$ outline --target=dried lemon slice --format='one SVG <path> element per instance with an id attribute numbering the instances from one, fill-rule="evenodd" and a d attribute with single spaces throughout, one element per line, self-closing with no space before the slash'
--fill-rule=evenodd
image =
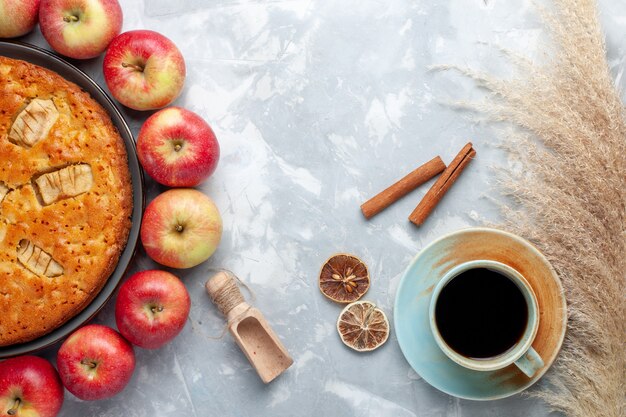
<path id="1" fill-rule="evenodd" d="M 357 301 L 345 307 L 338 318 L 337 325 L 337 329 L 343 343 L 354 350 L 361 352 L 374 350 L 384 344 L 388 340 L 390 326 L 387 318 L 384 312 L 368 301 Z"/>
<path id="2" fill-rule="evenodd" d="M 356 256 L 345 254 L 336 254 L 326 261 L 320 272 L 319 281 L 319 287 L 321 292 L 327 297 L 334 301 L 342 303 L 349 303 L 357 300 L 366 293 L 370 285 L 370 281 L 366 265 Z"/>

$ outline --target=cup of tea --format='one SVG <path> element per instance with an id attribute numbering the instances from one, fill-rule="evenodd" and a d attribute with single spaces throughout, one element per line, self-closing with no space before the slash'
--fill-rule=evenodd
<path id="1" fill-rule="evenodd" d="M 450 270 L 438 283 L 433 290 L 429 311 L 430 326 L 436 343 L 449 358 L 463 367 L 479 371 L 492 371 L 504 368 L 514 363 L 524 374 L 531 378 L 544 364 L 543 360 L 531 346 L 536 335 L 539 324 L 538 304 L 534 292 L 524 277 L 512 267 L 499 262 L 488 260 L 477 260 L 463 263 Z"/>

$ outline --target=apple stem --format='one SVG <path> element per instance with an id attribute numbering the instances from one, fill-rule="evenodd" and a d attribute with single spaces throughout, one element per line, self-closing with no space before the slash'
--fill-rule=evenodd
<path id="1" fill-rule="evenodd" d="M 70 22 L 75 22 L 79 20 L 79 19 L 77 16 L 73 15 L 68 15 L 70 16 L 65 16 L 63 19 L 64 21 L 69 23 Z"/>
<path id="2" fill-rule="evenodd" d="M 177 232 L 181 232 L 185 229 L 184 228 L 182 225 L 178 224 L 179 225 L 176 225 L 175 229 Z"/>
<path id="3" fill-rule="evenodd" d="M 21 399 L 20 398 L 16 398 L 14 403 L 12 407 L 7 411 L 7 414 L 12 416 L 16 414 L 21 403 Z"/>
<path id="4" fill-rule="evenodd" d="M 122 62 L 122 67 L 127 68 L 131 68 L 139 72 L 143 72 L 144 68 L 138 65 L 134 64 L 126 63 L 127 62 Z"/>
<path id="5" fill-rule="evenodd" d="M 95 361 L 91 360 L 82 359 L 81 364 L 86 365 L 87 365 L 92 369 L 97 367 L 97 363 Z"/>

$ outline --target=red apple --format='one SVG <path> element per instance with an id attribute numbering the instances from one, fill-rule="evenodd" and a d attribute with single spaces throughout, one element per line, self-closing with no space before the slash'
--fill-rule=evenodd
<path id="1" fill-rule="evenodd" d="M 0 415 L 4 416 L 25 417 L 55 417 L 60 412 L 64 397 L 64 391 L 59 376 L 53 366 L 46 360 L 36 356 L 21 356 L 0 362 Z"/>
<path id="2" fill-rule="evenodd" d="M 123 17 L 121 8 L 117 0 L 41 0 L 39 19 L 42 34 L 53 49 L 61 54 L 72 58 L 81 59 L 93 58 L 101 54 L 106 48 L 114 37 L 121 32 Z"/>
<path id="3" fill-rule="evenodd" d="M 137 149 L 140 162 L 149 175 L 159 183 L 172 187 L 192 187 L 198 185 L 213 173 L 218 163 L 220 151 L 218 142 L 210 126 L 198 115 L 188 110 L 176 106 L 161 110 L 149 117 L 143 125 L 139 133 L 137 143 Z"/>
<path id="4" fill-rule="evenodd" d="M 21 36 L 26 34 L 33 30 L 37 22 L 39 6 L 39 0 L 0 0 L 0 38 L 11 38 Z"/>
<path id="5" fill-rule="evenodd" d="M 114 97 L 124 105 L 137 110 L 146 110 L 162 108 L 175 100 L 181 92 L 185 79 L 186 69 L 183 57 L 174 43 L 164 36 L 156 32 L 147 30 L 135 30 L 123 33 L 115 38 L 111 43 L 105 55 L 103 66 L 104 77 L 108 87 Z"/>
<path id="6" fill-rule="evenodd" d="M 144 213 L 140 232 L 143 245 L 148 255 L 158 263 L 175 268 L 189 268 L 197 265 L 208 259 L 216 250 L 221 238 L 222 228 L 222 222 L 218 209 L 210 198 L 195 189 L 173 189 L 160 194 L 149 204 Z"/>
<path id="7" fill-rule="evenodd" d="M 135 357 L 132 345 L 113 329 L 102 325 L 93 324 L 85 326 L 74 332 L 61 346 L 57 355 L 57 364 L 62 382 L 69 391 L 77 397 L 84 400 L 97 400 L 111 397 L 122 391 L 128 383 L 135 367 Z"/>
<path id="8" fill-rule="evenodd" d="M 117 298 L 115 314 L 117 326 L 121 334 L 129 341 L 137 346 L 148 349 L 157 349 L 175 338 L 184 327 L 190 311 L 190 298 L 184 284 L 174 275 L 166 271 L 154 270 L 149 270 L 136 273 L 127 280 L 121 287 Z"/>

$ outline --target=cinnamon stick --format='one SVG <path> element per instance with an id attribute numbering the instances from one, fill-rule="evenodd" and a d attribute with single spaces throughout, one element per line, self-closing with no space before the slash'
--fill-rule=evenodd
<path id="1" fill-rule="evenodd" d="M 419 167 L 401 179 L 369 200 L 361 205 L 361 210 L 364 216 L 369 219 L 400 199 L 414 189 L 442 172 L 446 167 L 444 163 L 439 156 L 438 156 Z"/>
<path id="2" fill-rule="evenodd" d="M 418 226 L 423 223 L 434 208 L 457 179 L 463 170 L 476 154 L 470 141 L 458 154 L 428 191 L 409 217 L 411 222 Z"/>

